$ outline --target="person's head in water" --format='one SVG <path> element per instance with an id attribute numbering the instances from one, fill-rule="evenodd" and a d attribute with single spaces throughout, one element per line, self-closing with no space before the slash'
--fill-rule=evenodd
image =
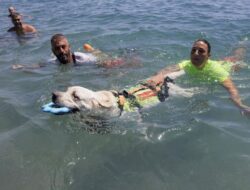
<path id="1" fill-rule="evenodd" d="M 56 34 L 52 36 L 51 41 L 51 49 L 55 56 L 56 56 L 60 63 L 65 64 L 72 63 L 73 61 L 72 54 L 70 49 L 70 45 L 66 37 L 62 34 Z"/>
<path id="2" fill-rule="evenodd" d="M 198 68 L 203 68 L 204 64 L 205 65 L 211 54 L 210 55 L 211 49 L 211 47 L 208 41 L 204 39 L 199 39 L 195 41 L 192 47 L 190 54 L 190 58 L 193 65 Z"/>
<path id="3" fill-rule="evenodd" d="M 18 13 L 14 13 L 11 15 L 12 23 L 14 24 L 15 28 L 18 28 L 16 29 L 21 28 L 22 28 L 22 23 L 23 25 L 22 20 L 22 16 Z"/>
<path id="4" fill-rule="evenodd" d="M 13 14 L 18 12 L 16 10 L 14 7 L 10 6 L 8 9 L 9 13 L 8 17 L 12 17 Z"/>

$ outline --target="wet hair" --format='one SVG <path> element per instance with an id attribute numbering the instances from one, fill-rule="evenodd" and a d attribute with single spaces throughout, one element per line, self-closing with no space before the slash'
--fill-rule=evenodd
<path id="1" fill-rule="evenodd" d="M 211 46 L 209 42 L 207 40 L 200 38 L 201 39 L 197 39 L 194 43 L 198 42 L 202 42 L 206 44 L 208 48 L 208 53 L 212 52 L 211 51 Z"/>
<path id="2" fill-rule="evenodd" d="M 62 34 L 59 33 L 54 35 L 51 37 L 51 44 L 52 44 L 58 39 L 68 39 Z"/>

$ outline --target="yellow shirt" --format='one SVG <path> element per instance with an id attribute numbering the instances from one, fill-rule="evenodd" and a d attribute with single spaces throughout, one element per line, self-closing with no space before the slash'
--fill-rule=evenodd
<path id="1" fill-rule="evenodd" d="M 194 66 L 191 62 L 191 60 L 185 60 L 180 63 L 179 64 L 180 69 L 183 69 L 185 72 L 191 76 L 199 78 L 200 81 L 207 82 L 212 82 L 210 83 L 217 82 L 221 83 L 224 81 L 229 77 L 230 73 L 231 65 L 233 63 L 229 62 L 221 61 L 208 60 L 204 67 L 201 69 L 198 68 Z"/>

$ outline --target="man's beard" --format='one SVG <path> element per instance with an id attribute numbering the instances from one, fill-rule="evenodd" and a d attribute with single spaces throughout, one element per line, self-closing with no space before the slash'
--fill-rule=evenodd
<path id="1" fill-rule="evenodd" d="M 22 23 L 19 23 L 15 25 L 16 28 L 21 29 L 22 27 Z"/>
<path id="2" fill-rule="evenodd" d="M 68 57 L 70 57 L 70 53 L 68 54 L 64 54 L 62 53 L 56 56 L 60 63 L 65 64 L 69 63 L 70 58 Z"/>

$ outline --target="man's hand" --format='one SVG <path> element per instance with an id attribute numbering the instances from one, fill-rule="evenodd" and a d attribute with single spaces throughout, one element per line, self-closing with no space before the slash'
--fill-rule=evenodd
<path id="1" fill-rule="evenodd" d="M 141 82 L 140 84 L 150 89 L 155 92 L 159 92 L 161 90 L 161 86 L 163 83 L 162 82 L 158 83 L 154 82 L 156 81 L 150 80 L 146 80 L 148 81 Z"/>
<path id="2" fill-rule="evenodd" d="M 243 104 L 240 97 L 237 89 L 234 84 L 230 78 L 229 78 L 225 80 L 222 85 L 226 88 L 230 95 L 230 97 L 231 99 L 240 110 L 243 115 L 249 115 L 250 117 L 250 107 L 247 106 Z"/>
<path id="3" fill-rule="evenodd" d="M 14 64 L 16 65 L 12 65 L 12 69 L 20 69 L 24 68 L 24 65 L 18 64 Z"/>
<path id="4" fill-rule="evenodd" d="M 245 106 L 242 106 L 241 110 L 241 114 L 245 116 L 249 116 L 250 118 L 250 107 L 243 105 Z"/>
<path id="5" fill-rule="evenodd" d="M 142 83 L 141 84 L 147 87 L 152 90 L 156 90 L 154 91 L 158 90 L 156 89 L 157 87 L 157 83 L 152 80 L 148 80 Z"/>

